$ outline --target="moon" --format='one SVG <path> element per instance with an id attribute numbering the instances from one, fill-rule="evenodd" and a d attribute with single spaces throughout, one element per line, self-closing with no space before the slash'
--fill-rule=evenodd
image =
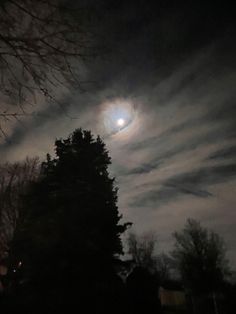
<path id="1" fill-rule="evenodd" d="M 121 127 L 124 126 L 125 122 L 126 121 L 122 118 L 119 118 L 117 121 L 117 125 Z"/>
<path id="2" fill-rule="evenodd" d="M 114 137 L 122 138 L 127 137 L 132 134 L 136 130 L 139 125 L 138 111 L 136 105 L 133 101 L 129 99 L 124 99 L 118 98 L 116 99 L 111 99 L 105 102 L 101 106 L 101 121 L 103 121 L 104 131 L 105 134 Z"/>

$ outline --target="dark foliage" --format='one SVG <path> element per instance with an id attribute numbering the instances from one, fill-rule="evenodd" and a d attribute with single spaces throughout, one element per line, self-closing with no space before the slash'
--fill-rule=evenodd
<path id="1" fill-rule="evenodd" d="M 225 256 L 225 248 L 223 240 L 218 234 L 202 227 L 198 221 L 192 219 L 188 219 L 184 229 L 180 232 L 174 232 L 175 242 L 175 248 L 173 255 L 182 278 L 185 289 L 188 295 L 193 313 L 209 314 L 220 313 L 222 302 L 224 285 L 225 281 L 230 274 L 228 263 Z"/>
<path id="2" fill-rule="evenodd" d="M 100 138 L 94 139 L 90 132 L 79 129 L 65 140 L 57 140 L 55 144 L 57 158 L 53 159 L 48 155 L 46 160 L 42 165 L 41 179 L 32 186 L 31 192 L 25 198 L 21 215 L 15 235 L 12 247 L 11 263 L 16 271 L 11 279 L 12 289 L 15 295 L 15 304 L 20 305 L 22 310 L 30 311 L 34 313 L 41 312 L 46 313 L 67 312 L 75 306 L 79 311 L 83 308 L 83 313 L 98 313 L 115 312 L 119 308 L 114 306 L 119 303 L 117 298 L 122 290 L 121 283 L 114 270 L 114 262 L 117 256 L 122 253 L 122 246 L 120 235 L 127 229 L 127 224 L 121 225 L 117 205 L 117 189 L 114 185 L 114 178 L 109 178 L 108 165 L 112 163 L 104 144 Z"/>
<path id="3" fill-rule="evenodd" d="M 235 299 L 236 293 L 236 283 L 225 283 L 222 295 L 221 306 L 221 313 L 230 314 L 231 314 L 235 313 L 236 309 L 236 297 Z"/>
<path id="4" fill-rule="evenodd" d="M 39 161 L 37 157 L 35 158 L 27 158 L 21 162 L 8 163 L 0 164 L 0 265 L 3 265 L 5 260 L 8 255 L 9 245 L 16 225 L 18 214 L 19 216 L 19 210 L 21 195 L 27 191 L 28 186 L 38 178 L 39 170 Z"/>
<path id="5" fill-rule="evenodd" d="M 222 285 L 225 278 L 229 273 L 228 265 L 225 256 L 225 249 L 223 241 L 219 235 L 204 228 L 200 224 L 200 223 L 192 219 L 188 219 L 185 228 L 180 232 L 173 233 L 176 241 L 173 255 L 177 266 L 182 276 L 183 281 L 186 287 L 195 294 L 209 293 L 213 291 L 217 291 Z"/>
<path id="6" fill-rule="evenodd" d="M 159 286 L 158 277 L 151 273 L 145 268 L 140 267 L 136 267 L 128 277 L 127 280 L 127 291 L 128 309 L 128 313 L 132 314 L 145 313 L 160 313 L 160 304 L 158 296 L 158 290 Z"/>

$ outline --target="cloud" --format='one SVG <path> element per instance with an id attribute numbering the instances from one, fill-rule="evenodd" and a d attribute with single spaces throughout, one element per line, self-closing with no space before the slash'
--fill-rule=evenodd
<path id="1" fill-rule="evenodd" d="M 200 169 L 194 172 L 181 173 L 181 174 L 171 177 L 164 181 L 160 187 L 147 192 L 141 195 L 134 200 L 130 205 L 133 206 L 138 206 L 145 207 L 149 206 L 153 207 L 158 208 L 162 205 L 173 201 L 185 195 L 190 195 L 202 198 L 212 196 L 212 194 L 206 189 L 211 185 L 225 182 L 232 179 L 236 176 L 236 164 L 228 164 L 230 165 L 208 167 Z"/>
<path id="2" fill-rule="evenodd" d="M 156 163 L 150 163 L 148 164 L 142 164 L 141 166 L 134 168 L 130 170 L 129 170 L 127 174 L 133 175 L 134 174 L 139 174 L 148 173 L 155 169 L 161 164 L 159 162 L 159 165 Z"/>
<path id="3" fill-rule="evenodd" d="M 224 148 L 223 148 L 211 154 L 209 157 L 210 160 L 221 160 L 232 159 L 230 158 L 236 159 L 236 146 L 232 146 Z"/>

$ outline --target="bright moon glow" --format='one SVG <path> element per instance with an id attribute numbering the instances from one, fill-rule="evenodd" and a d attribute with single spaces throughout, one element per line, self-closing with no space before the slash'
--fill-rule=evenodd
<path id="1" fill-rule="evenodd" d="M 106 134 L 112 136 L 116 136 L 124 138 L 124 137 L 129 136 L 136 130 L 139 124 L 138 123 L 139 119 L 138 118 L 138 113 L 133 102 L 128 100 L 121 99 L 115 99 L 107 101 L 108 102 L 103 103 L 101 112 Z"/>
<path id="2" fill-rule="evenodd" d="M 120 126 L 124 126 L 125 122 L 125 120 L 121 118 L 117 120 L 117 125 Z"/>

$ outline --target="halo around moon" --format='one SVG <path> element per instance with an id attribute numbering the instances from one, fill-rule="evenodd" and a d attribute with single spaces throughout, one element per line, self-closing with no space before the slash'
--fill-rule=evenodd
<path id="1" fill-rule="evenodd" d="M 134 105 L 131 101 L 119 99 L 115 99 L 115 100 L 107 102 L 102 105 L 103 106 L 101 114 L 102 114 L 102 118 L 105 130 L 106 135 L 115 135 L 122 134 L 128 132 L 130 132 L 134 124 L 137 119 L 137 112 Z"/>

